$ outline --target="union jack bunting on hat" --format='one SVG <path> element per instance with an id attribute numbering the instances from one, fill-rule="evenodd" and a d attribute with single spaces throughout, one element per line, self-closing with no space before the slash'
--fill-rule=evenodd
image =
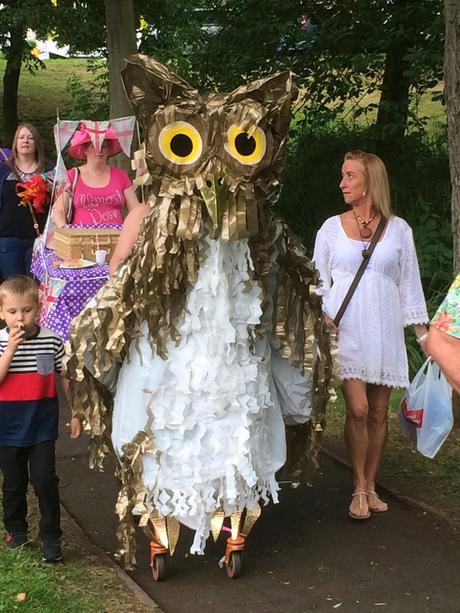
<path id="1" fill-rule="evenodd" d="M 102 144 L 104 140 L 106 132 L 109 126 L 110 121 L 85 121 L 85 127 L 90 137 L 95 150 L 98 153 L 100 153 Z"/>

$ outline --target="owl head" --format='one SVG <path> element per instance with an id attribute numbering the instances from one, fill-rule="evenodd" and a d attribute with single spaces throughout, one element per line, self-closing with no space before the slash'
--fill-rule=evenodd
<path id="1" fill-rule="evenodd" d="M 126 59 L 122 71 L 122 79 L 129 99 L 143 129 L 146 145 L 146 161 L 152 181 L 152 192 L 156 200 L 176 200 L 178 209 L 185 203 L 189 210 L 192 205 L 201 208 L 200 220 L 209 219 L 213 233 L 228 241 L 254 235 L 258 231 L 260 207 L 276 199 L 280 189 L 280 178 L 286 154 L 291 102 L 297 93 L 289 70 L 252 82 L 226 94 L 213 94 L 202 96 L 167 67 L 149 56 L 137 54 Z M 193 228 L 197 229 L 196 216 Z"/>

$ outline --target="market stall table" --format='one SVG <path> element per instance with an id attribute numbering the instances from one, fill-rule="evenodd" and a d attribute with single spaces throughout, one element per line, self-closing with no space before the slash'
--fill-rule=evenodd
<path id="1" fill-rule="evenodd" d="M 56 255 L 54 251 L 45 247 L 40 238 L 36 242 L 32 262 L 32 272 L 40 282 L 42 308 L 40 315 L 40 324 L 47 327 L 59 335 L 64 341 L 69 338 L 72 319 L 79 313 L 109 277 L 109 269 L 107 264 L 100 266 L 96 265 L 85 268 L 60 268 L 59 264 L 65 260 Z"/>

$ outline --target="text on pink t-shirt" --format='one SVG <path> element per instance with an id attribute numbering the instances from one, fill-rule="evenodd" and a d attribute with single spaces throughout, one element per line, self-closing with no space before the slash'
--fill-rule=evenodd
<path id="1" fill-rule="evenodd" d="M 75 225 L 97 225 L 101 224 L 114 225 L 119 225 L 123 224 L 122 210 L 126 202 L 124 194 L 125 190 L 132 186 L 132 182 L 128 176 L 122 169 L 115 167 L 110 167 L 110 177 L 109 182 L 106 186 L 100 187 L 87 186 L 79 175 L 75 188 L 73 199 L 73 214 L 71 223 Z M 68 177 L 71 185 L 74 179 L 75 168 L 71 168 L 68 173 Z"/>

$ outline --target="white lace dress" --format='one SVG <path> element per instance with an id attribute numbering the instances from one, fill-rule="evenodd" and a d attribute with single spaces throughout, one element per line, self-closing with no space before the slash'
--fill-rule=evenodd
<path id="1" fill-rule="evenodd" d="M 393 215 L 389 220 L 384 234 L 379 242 L 347 308 L 339 325 L 338 348 L 339 374 L 341 380 L 358 379 L 366 382 L 394 387 L 407 387 L 409 383 L 407 357 L 404 339 L 404 326 L 427 323 L 428 319 L 411 227 L 402 219 Z M 340 216 L 335 216 L 326 220 L 317 234 L 313 258 L 322 280 L 322 286 L 317 292 L 323 296 L 323 311 L 334 318 L 362 260 L 363 242 L 349 238 L 344 231 Z"/>

